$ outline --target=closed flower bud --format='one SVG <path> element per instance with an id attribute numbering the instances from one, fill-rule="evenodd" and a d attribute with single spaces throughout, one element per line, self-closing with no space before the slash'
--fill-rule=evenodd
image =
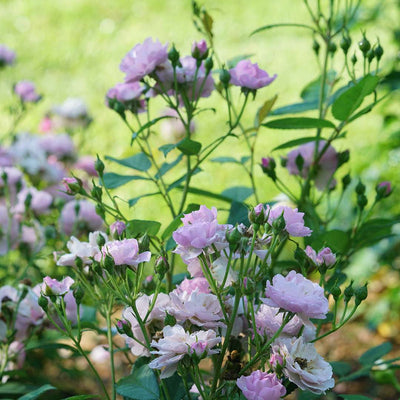
<path id="1" fill-rule="evenodd" d="M 115 266 L 114 259 L 109 255 L 107 253 L 104 259 L 104 267 L 105 267 L 107 271 L 111 272 L 114 268 Z"/>
<path id="2" fill-rule="evenodd" d="M 355 65 L 357 61 L 357 58 L 355 53 L 354 53 L 351 59 L 352 64 Z"/>
<path id="3" fill-rule="evenodd" d="M 193 43 L 192 48 L 192 57 L 198 60 L 202 60 L 207 58 L 209 50 L 207 46 L 207 44 L 205 40 L 204 39 L 200 41 Z"/>
<path id="4" fill-rule="evenodd" d="M 130 322 L 126 320 L 117 320 L 116 327 L 117 330 L 120 334 L 124 334 L 128 336 L 129 337 L 133 337 L 133 335 Z"/>
<path id="5" fill-rule="evenodd" d="M 391 195 L 392 191 L 391 184 L 389 181 L 383 181 L 376 186 L 376 199 L 377 201 L 387 197 Z"/>
<path id="6" fill-rule="evenodd" d="M 147 233 L 142 236 L 142 237 L 139 241 L 139 252 L 144 252 L 149 250 L 150 242 L 150 238 L 148 234 Z"/>
<path id="7" fill-rule="evenodd" d="M 381 46 L 379 42 L 374 51 L 375 53 L 375 57 L 376 57 L 379 62 L 384 52 L 383 48 Z"/>
<path id="8" fill-rule="evenodd" d="M 165 274 L 169 269 L 169 264 L 167 258 L 163 256 L 160 256 L 157 260 L 155 264 L 155 273 L 160 276 L 158 277 L 162 280 Z"/>
<path id="9" fill-rule="evenodd" d="M 207 74 L 211 71 L 214 65 L 213 61 L 214 60 L 210 57 L 205 60 L 204 65 L 206 73 Z"/>
<path id="10" fill-rule="evenodd" d="M 358 207 L 362 210 L 364 209 L 368 202 L 367 197 L 363 194 L 357 196 L 357 203 Z"/>
<path id="11" fill-rule="evenodd" d="M 226 231 L 226 239 L 230 245 L 236 245 L 239 243 L 242 236 L 238 228 L 236 227 L 232 229 Z"/>
<path id="12" fill-rule="evenodd" d="M 80 257 L 76 257 L 74 262 L 78 269 L 82 269 L 83 265 L 83 262 L 81 258 Z"/>
<path id="13" fill-rule="evenodd" d="M 171 315 L 167 312 L 166 311 L 166 315 L 164 319 L 164 326 L 175 326 L 176 324 L 176 318 L 172 315 Z"/>
<path id="14" fill-rule="evenodd" d="M 328 51 L 330 53 L 333 55 L 336 51 L 337 50 L 337 46 L 334 42 L 330 42 L 329 44 Z"/>
<path id="15" fill-rule="evenodd" d="M 41 308 L 46 312 L 48 308 L 48 300 L 45 296 L 41 295 L 38 300 L 38 303 Z"/>
<path id="16" fill-rule="evenodd" d="M 351 281 L 351 283 L 345 288 L 344 293 L 344 299 L 346 303 L 350 301 L 350 300 L 354 294 L 354 290 L 352 286 L 353 285 L 353 281 Z"/>
<path id="17" fill-rule="evenodd" d="M 174 68 L 178 65 L 180 56 L 179 52 L 176 49 L 174 45 L 173 45 L 171 49 L 168 53 L 168 58 L 171 62 L 171 63 Z"/>
<path id="18" fill-rule="evenodd" d="M 343 36 L 340 43 L 340 47 L 341 47 L 345 55 L 346 54 L 347 54 L 349 49 L 351 45 L 351 38 L 348 36 Z"/>
<path id="19" fill-rule="evenodd" d="M 359 195 L 361 195 L 365 193 L 366 188 L 364 184 L 363 185 L 361 181 L 359 181 L 355 189 L 356 193 Z"/>
<path id="20" fill-rule="evenodd" d="M 30 193 L 28 193 L 25 199 L 24 204 L 26 209 L 29 209 L 31 205 L 32 198 L 32 194 Z"/>
<path id="21" fill-rule="evenodd" d="M 266 222 L 267 222 L 267 216 L 264 209 L 263 204 L 258 204 L 257 206 L 252 209 L 251 210 L 248 214 L 248 218 L 251 223 L 253 224 L 262 225 Z"/>
<path id="22" fill-rule="evenodd" d="M 267 174 L 274 182 L 276 179 L 276 172 L 275 174 L 276 163 L 273 157 L 267 157 L 266 158 L 262 158 L 261 163 L 261 167 L 264 173 Z"/>
<path id="23" fill-rule="evenodd" d="M 349 161 L 350 157 L 350 153 L 349 150 L 345 150 L 345 151 L 338 153 L 338 163 L 337 168 L 338 168 Z"/>
<path id="24" fill-rule="evenodd" d="M 368 294 L 367 284 L 366 284 L 363 286 L 358 288 L 354 291 L 355 301 L 356 305 L 358 305 L 364 300 L 367 298 Z"/>
<path id="25" fill-rule="evenodd" d="M 103 205 L 99 203 L 97 204 L 96 204 L 95 208 L 96 214 L 100 216 L 104 221 L 105 217 L 105 210 Z"/>
<path id="26" fill-rule="evenodd" d="M 367 52 L 366 56 L 368 60 L 369 63 L 371 63 L 375 56 L 375 53 L 373 49 L 371 49 Z"/>
<path id="27" fill-rule="evenodd" d="M 105 242 L 106 242 L 105 238 L 102 234 L 98 234 L 97 237 L 96 242 L 97 240 L 97 244 L 99 247 L 100 249 L 103 245 L 104 247 Z"/>
<path id="28" fill-rule="evenodd" d="M 335 286 L 330 290 L 332 291 L 330 291 L 335 300 L 336 302 L 341 294 L 341 290 L 340 287 L 336 286 Z"/>
<path id="29" fill-rule="evenodd" d="M 222 69 L 219 76 L 221 82 L 225 88 L 228 87 L 230 79 L 231 79 L 230 73 L 226 69 Z"/>
<path id="30" fill-rule="evenodd" d="M 249 278 L 245 277 L 243 280 L 243 285 L 244 291 L 243 289 L 243 294 L 250 298 L 253 298 L 255 293 L 256 286 L 254 282 L 254 281 Z"/>
<path id="31" fill-rule="evenodd" d="M 298 154 L 295 160 L 295 162 L 299 172 L 301 172 L 303 168 L 304 164 L 304 158 L 300 155 L 302 154 Z"/>
<path id="32" fill-rule="evenodd" d="M 62 179 L 62 182 L 68 194 L 72 195 L 76 194 L 80 192 L 82 188 L 82 181 L 79 179 L 72 177 L 66 177 Z"/>
<path id="33" fill-rule="evenodd" d="M 343 191 L 346 189 L 351 182 L 351 178 L 350 174 L 346 174 L 342 179 Z"/>
<path id="34" fill-rule="evenodd" d="M 280 160 L 281 166 L 284 168 L 286 168 L 288 161 L 287 157 L 281 157 Z"/>
<path id="35" fill-rule="evenodd" d="M 74 295 L 77 305 L 81 304 L 85 292 L 84 291 L 82 288 L 83 287 L 78 286 L 74 291 Z"/>
<path id="36" fill-rule="evenodd" d="M 298 246 L 297 246 L 295 251 L 294 253 L 294 257 L 298 262 L 302 264 L 304 261 L 308 259 L 305 252 Z"/>
<path id="37" fill-rule="evenodd" d="M 281 216 L 273 221 L 272 226 L 274 233 L 278 233 L 278 234 L 285 230 L 286 224 L 283 214 Z"/>
<path id="38" fill-rule="evenodd" d="M 371 46 L 370 42 L 369 42 L 364 33 L 362 40 L 358 43 L 359 48 L 365 57 L 369 50 L 370 50 Z"/>
<path id="39" fill-rule="evenodd" d="M 318 56 L 320 48 L 320 44 L 314 39 L 313 43 L 312 48 L 316 55 Z"/>
<path id="40" fill-rule="evenodd" d="M 101 201 L 102 197 L 102 188 L 98 186 L 95 185 L 92 189 L 91 191 L 91 195 L 95 200 L 100 201 Z"/>
<path id="41" fill-rule="evenodd" d="M 98 155 L 96 160 L 94 165 L 95 167 L 95 169 L 98 173 L 100 177 L 102 177 L 104 170 L 105 167 L 104 164 L 101 159 L 100 159 Z"/>

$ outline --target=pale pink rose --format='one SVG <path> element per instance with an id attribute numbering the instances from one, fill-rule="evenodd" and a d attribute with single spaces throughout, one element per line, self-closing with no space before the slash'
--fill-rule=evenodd
<path id="1" fill-rule="evenodd" d="M 287 168 L 290 174 L 295 175 L 299 175 L 305 178 L 307 177 L 311 166 L 313 165 L 316 145 L 314 141 L 300 146 L 287 154 Z M 338 166 L 338 155 L 335 149 L 330 144 L 318 163 L 317 173 L 314 179 L 317 189 L 324 190 L 327 185 L 334 186 L 335 182 L 333 178 L 333 175 Z M 296 159 L 300 155 L 304 161 L 303 166 L 300 172 L 296 163 Z M 320 153 L 325 146 L 327 141 L 321 140 L 317 146 Z"/>
<path id="2" fill-rule="evenodd" d="M 153 308 L 145 321 L 145 318 L 155 295 L 148 296 L 144 294 L 138 297 L 136 301 L 136 307 L 140 317 L 143 321 L 146 327 L 150 330 L 150 327 L 162 327 L 165 317 L 166 317 L 165 308 L 169 303 L 170 299 L 168 295 L 163 293 L 159 293 Z M 145 343 L 145 339 L 136 316 L 131 307 L 127 307 L 122 314 L 123 320 L 120 322 L 128 321 L 131 327 L 132 335 L 136 338 L 134 339 L 126 335 L 121 336 L 125 338 L 127 346 L 131 349 L 132 354 L 136 356 L 149 356 L 150 354 L 147 348 L 138 343 L 138 339 L 141 343 Z"/>
<path id="3" fill-rule="evenodd" d="M 273 354 L 277 354 L 284 359 L 284 364 L 283 372 L 285 376 L 302 390 L 306 390 L 316 394 L 321 394 L 334 387 L 335 382 L 332 376 L 332 366 L 322 358 L 316 351 L 314 344 L 305 342 L 302 336 L 298 338 L 281 338 L 276 341 L 272 348 Z"/>
<path id="4" fill-rule="evenodd" d="M 103 226 L 103 221 L 100 216 L 96 213 L 94 205 L 88 201 L 84 200 L 74 200 L 76 201 L 71 201 L 66 204 L 61 212 L 60 221 L 61 228 L 64 233 L 69 236 L 73 233 L 80 233 L 89 231 L 90 232 L 98 230 Z"/>
<path id="5" fill-rule="evenodd" d="M 104 363 L 109 362 L 110 357 L 110 353 L 108 350 L 107 351 L 103 345 L 99 345 L 95 347 L 94 347 L 92 351 L 90 352 L 89 357 L 92 362 L 97 363 Z"/>
<path id="6" fill-rule="evenodd" d="M 191 354 L 195 353 L 199 356 L 204 356 L 216 354 L 220 351 L 212 348 L 221 342 L 221 338 L 216 336 L 216 332 L 211 330 L 205 331 L 199 331 L 192 333 L 186 332 L 183 327 L 179 325 L 167 326 L 163 328 L 163 338 L 158 341 L 152 341 L 151 346 L 157 350 L 150 352 L 159 356 L 149 363 L 149 367 L 153 369 L 158 369 L 162 370 L 160 377 L 162 379 L 172 376 L 176 370 L 179 362 L 186 354 Z"/>
<path id="7" fill-rule="evenodd" d="M 285 223 L 285 229 L 291 236 L 298 237 L 311 236 L 312 230 L 305 226 L 303 218 L 305 213 L 298 212 L 297 208 L 293 209 L 291 207 L 282 205 L 277 205 L 271 208 L 267 204 L 267 215 L 269 210 L 268 224 L 272 226 L 273 222 L 279 218 L 283 215 Z"/>
<path id="8" fill-rule="evenodd" d="M 223 313 L 217 297 L 213 294 L 209 293 L 202 293 L 196 288 L 192 293 L 173 291 L 170 294 L 171 301 L 168 307 L 166 307 L 166 311 L 175 317 L 179 322 L 190 321 L 191 323 L 200 327 L 210 328 L 225 327 L 225 324 L 221 321 L 223 318 Z"/>
<path id="9" fill-rule="evenodd" d="M 68 276 L 61 281 L 59 281 L 55 279 L 53 279 L 48 276 L 46 276 L 43 280 L 42 289 L 41 287 L 42 292 L 46 295 L 51 295 L 60 296 L 64 295 L 69 291 L 71 286 L 74 284 L 74 280 L 70 277 Z"/>
<path id="10" fill-rule="evenodd" d="M 141 96 L 147 87 L 136 81 L 135 82 L 125 83 L 120 83 L 116 84 L 113 88 L 109 89 L 106 95 L 106 99 L 107 99 L 114 99 L 124 104 L 128 104 L 134 101 L 138 101 Z M 107 105 L 108 104 L 107 100 L 106 101 Z"/>
<path id="11" fill-rule="evenodd" d="M 272 338 L 274 334 L 278 331 L 282 324 L 283 320 L 283 313 L 277 308 L 271 307 L 265 304 L 261 304 L 259 309 L 255 316 L 255 321 L 258 334 Z M 285 326 L 282 331 L 280 335 L 283 336 L 296 336 L 299 332 L 303 325 L 303 322 L 295 315 Z"/>
<path id="12" fill-rule="evenodd" d="M 251 400 L 278 400 L 282 398 L 286 393 L 286 389 L 278 378 L 275 374 L 271 373 L 264 372 L 260 370 L 256 370 L 248 376 L 241 376 L 236 382 L 237 385 L 241 390 L 246 399 Z"/>
<path id="13" fill-rule="evenodd" d="M 107 243 L 102 247 L 102 253 L 104 258 L 107 254 L 113 258 L 115 265 L 128 265 L 136 267 L 140 263 L 149 261 L 151 257 L 151 252 L 147 251 L 145 252 L 139 253 L 139 247 L 138 243 L 136 239 L 125 239 L 119 240 L 111 241 Z"/>
<path id="14" fill-rule="evenodd" d="M 67 247 L 70 252 L 61 256 L 58 260 L 56 265 L 65 266 L 75 266 L 75 261 L 78 256 L 84 265 L 88 265 L 92 264 L 94 258 L 100 253 L 100 249 L 97 242 L 100 235 L 103 237 L 105 243 L 109 242 L 106 234 L 100 231 L 97 231 L 89 233 L 89 242 L 81 242 L 75 237 L 73 235 L 67 243 Z"/>
<path id="15" fill-rule="evenodd" d="M 26 244 L 30 249 L 32 251 L 36 253 L 42 249 L 45 243 L 44 236 L 44 229 L 37 221 L 33 221 L 32 226 L 22 225 L 20 238 L 20 242 Z"/>
<path id="16" fill-rule="evenodd" d="M 161 114 L 163 116 L 168 116 L 172 118 L 167 118 L 163 119 L 160 123 L 160 133 L 164 140 L 172 143 L 176 143 L 185 137 L 186 133 L 186 129 L 184 125 L 178 115 L 176 111 L 170 108 L 166 108 Z M 195 124 L 193 120 L 191 120 L 190 125 L 190 132 L 193 133 L 195 129 Z"/>
<path id="17" fill-rule="evenodd" d="M 324 289 L 317 284 L 307 279 L 302 275 L 293 270 L 285 277 L 280 274 L 273 276 L 272 284 L 268 280 L 265 293 L 267 298 L 261 300 L 266 304 L 272 307 L 280 308 L 297 314 L 302 321 L 308 323 L 309 318 L 324 319 L 329 309 L 328 305 L 328 301 L 324 294 Z"/>
<path id="18" fill-rule="evenodd" d="M 305 250 L 304 250 L 307 256 L 313 261 L 315 265 L 320 266 L 325 265 L 329 267 L 333 266 L 336 262 L 336 258 L 335 254 L 333 254 L 330 248 L 327 247 L 323 248 L 317 255 L 316 251 L 309 246 L 307 246 Z"/>
<path id="19" fill-rule="evenodd" d="M 128 52 L 121 62 L 120 67 L 121 71 L 126 74 L 125 79 L 126 82 L 133 82 L 141 80 L 145 76 L 154 72 L 159 65 L 167 61 L 168 57 L 168 53 L 167 50 L 168 44 L 162 45 L 157 39 L 154 43 L 151 38 L 147 38 L 142 44 L 137 44 L 133 49 Z"/>
<path id="20" fill-rule="evenodd" d="M 193 258 L 187 263 L 188 267 L 187 266 L 188 271 L 193 278 L 196 277 L 204 277 L 203 271 L 202 269 L 200 260 L 197 258 Z"/>
<path id="21" fill-rule="evenodd" d="M 17 302 L 19 295 L 18 290 L 13 287 L 9 285 L 5 285 L 0 288 L 0 313 L 2 308 L 2 303 L 6 301 Z"/>
<path id="22" fill-rule="evenodd" d="M 25 103 L 30 102 L 38 102 L 41 98 L 41 97 L 36 91 L 35 85 L 31 82 L 26 80 L 22 80 L 15 84 L 14 88 L 14 92 L 18 97 L 19 95 L 20 100 Z"/>
<path id="23" fill-rule="evenodd" d="M 202 277 L 196 277 L 198 278 L 188 279 L 186 278 L 177 286 L 176 291 L 179 293 L 186 292 L 187 294 L 191 294 L 196 288 L 199 292 L 204 293 L 210 293 L 210 287 L 208 282 L 206 278 Z"/>
<path id="24" fill-rule="evenodd" d="M 268 85 L 272 83 L 276 79 L 277 75 L 271 76 L 265 71 L 259 68 L 257 63 L 253 64 L 248 60 L 241 60 L 234 68 L 229 71 L 231 77 L 230 81 L 233 85 L 243 87 L 249 89 L 259 89 Z"/>
<path id="25" fill-rule="evenodd" d="M 51 118 L 47 116 L 46 116 L 40 121 L 39 128 L 39 132 L 44 133 L 46 133 L 51 132 L 53 128 L 53 124 Z"/>

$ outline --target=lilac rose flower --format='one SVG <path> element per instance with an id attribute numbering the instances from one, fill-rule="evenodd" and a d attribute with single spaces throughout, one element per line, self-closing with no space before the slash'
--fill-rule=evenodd
<path id="1" fill-rule="evenodd" d="M 319 285 L 307 279 L 302 275 L 293 270 L 285 277 L 280 274 L 275 275 L 272 280 L 272 284 L 268 280 L 265 293 L 266 298 L 261 300 L 266 304 L 272 307 L 281 308 L 296 314 L 303 322 L 308 323 L 309 318 L 324 319 L 328 311 L 328 300 L 324 294 L 324 289 Z"/>
<path id="2" fill-rule="evenodd" d="M 304 250 L 308 258 L 313 261 L 315 265 L 320 266 L 324 264 L 328 267 L 329 267 L 333 266 L 336 262 L 336 258 L 335 254 L 332 253 L 331 249 L 327 247 L 323 248 L 320 252 L 316 253 L 316 251 L 309 246 L 307 246 L 305 250 Z"/>
<path id="3" fill-rule="evenodd" d="M 123 59 L 120 65 L 120 70 L 126 74 L 125 79 L 126 82 L 133 82 L 138 81 L 147 75 L 155 71 L 157 67 L 167 61 L 168 57 L 168 53 L 167 50 L 168 44 L 163 45 L 158 40 L 154 41 L 150 38 L 148 38 L 141 44 L 137 44 L 133 49 L 129 51 Z"/>
<path id="4" fill-rule="evenodd" d="M 102 247 L 102 253 L 104 258 L 107 254 L 113 258 L 115 265 L 128 265 L 136 267 L 140 263 L 149 261 L 151 257 L 151 253 L 148 251 L 139 253 L 139 247 L 138 243 L 136 239 L 125 239 L 118 241 L 111 241 L 107 243 Z"/>
<path id="5" fill-rule="evenodd" d="M 41 98 L 41 97 L 36 91 L 35 85 L 31 82 L 26 80 L 19 82 L 15 84 L 14 88 L 14 92 L 21 100 L 21 101 L 25 103 L 30 102 L 38 102 Z"/>
<path id="6" fill-rule="evenodd" d="M 15 52 L 7 47 L 7 46 L 0 44 L 0 68 L 4 66 L 9 66 L 13 64 L 15 64 L 14 63 L 16 56 Z"/>
<path id="7" fill-rule="evenodd" d="M 47 276 L 43 279 L 42 292 L 46 295 L 53 295 L 60 296 L 64 295 L 68 292 L 69 292 L 71 286 L 73 285 L 74 281 L 71 277 L 68 276 L 61 281 L 59 281 L 48 276 Z"/>
<path id="8" fill-rule="evenodd" d="M 197 59 L 203 59 L 207 57 L 208 53 L 208 49 L 207 42 L 203 39 L 198 42 L 194 42 L 191 49 L 192 56 Z"/>
<path id="9" fill-rule="evenodd" d="M 315 147 L 316 145 L 314 141 L 300 146 L 287 154 L 287 168 L 290 174 L 295 175 L 299 175 L 306 178 L 314 161 Z M 333 179 L 333 175 L 338 166 L 338 154 L 334 148 L 329 145 L 327 149 L 319 160 L 318 165 L 317 173 L 314 179 L 315 184 L 318 190 L 324 190 L 328 184 L 330 186 L 335 186 L 335 180 Z M 297 156 L 301 156 L 303 160 L 303 165 L 300 172 L 296 162 Z M 321 140 L 319 142 L 318 149 L 320 153 L 325 146 L 327 141 Z"/>
<path id="10" fill-rule="evenodd" d="M 129 103 L 135 100 L 138 100 L 145 90 L 145 86 L 140 83 L 136 81 L 135 82 L 125 83 L 119 83 L 117 84 L 107 92 L 106 98 L 111 99 L 115 99 L 124 104 Z"/>
<path id="11" fill-rule="evenodd" d="M 264 372 L 260 370 L 257 370 L 248 376 L 242 376 L 237 380 L 236 384 L 241 390 L 246 399 L 251 400 L 279 400 L 286 394 L 286 390 L 282 383 L 275 374 L 271 373 Z"/>
<path id="12" fill-rule="evenodd" d="M 233 85 L 249 89 L 255 90 L 269 85 L 276 79 L 277 75 L 271 76 L 265 71 L 259 68 L 257 63 L 253 64 L 248 60 L 241 60 L 236 66 L 229 71 L 231 77 L 230 81 Z"/>

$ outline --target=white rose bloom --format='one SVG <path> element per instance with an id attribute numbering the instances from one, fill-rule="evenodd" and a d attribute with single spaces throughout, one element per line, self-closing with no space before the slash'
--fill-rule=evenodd
<path id="1" fill-rule="evenodd" d="M 321 394 L 334 387 L 335 382 L 332 376 L 332 366 L 322 358 L 316 351 L 314 344 L 305 342 L 302 336 L 298 338 L 282 338 L 277 340 L 273 346 L 273 353 L 278 354 L 283 357 L 285 361 L 284 366 L 283 373 L 289 380 L 297 385 L 300 389 L 309 391 L 315 394 Z"/>

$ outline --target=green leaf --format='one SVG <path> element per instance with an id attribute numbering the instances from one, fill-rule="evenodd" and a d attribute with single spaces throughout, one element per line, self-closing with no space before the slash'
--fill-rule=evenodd
<path id="1" fill-rule="evenodd" d="M 123 378 L 116 384 L 116 390 L 118 394 L 133 400 L 158 400 L 160 397 L 160 393 L 157 379 L 152 369 L 146 364 L 138 368 L 134 368 L 131 375 Z"/>
<path id="2" fill-rule="evenodd" d="M 366 365 L 373 365 L 375 362 L 377 360 L 389 353 L 392 349 L 392 344 L 389 342 L 385 342 L 381 344 L 368 350 L 364 353 L 361 356 L 359 360 L 361 364 Z"/>
<path id="3" fill-rule="evenodd" d="M 158 179 L 163 176 L 170 170 L 174 167 L 182 160 L 183 156 L 183 154 L 179 154 L 179 155 L 175 160 L 170 163 L 164 162 L 161 166 L 158 173 L 155 176 L 156 179 Z"/>
<path id="4" fill-rule="evenodd" d="M 194 141 L 188 138 L 186 138 L 182 140 L 177 144 L 177 147 L 183 154 L 188 155 L 194 155 L 198 154 L 201 149 L 202 146 L 200 142 Z"/>
<path id="5" fill-rule="evenodd" d="M 213 162 L 220 163 L 239 163 L 239 161 L 232 157 L 217 157 L 210 160 Z"/>
<path id="6" fill-rule="evenodd" d="M 181 400 L 186 398 L 186 392 L 184 384 L 181 377 L 176 373 L 174 373 L 174 375 L 166 379 L 164 379 L 164 383 L 166 384 L 169 395 L 170 393 L 171 400 Z M 187 381 L 187 384 L 189 388 L 193 385 L 193 382 L 190 378 L 188 383 Z"/>
<path id="7" fill-rule="evenodd" d="M 151 221 L 135 219 L 127 222 L 126 226 L 126 230 L 127 236 L 132 237 L 136 237 L 141 234 L 147 233 L 150 236 L 156 236 L 162 224 L 156 221 Z"/>
<path id="8" fill-rule="evenodd" d="M 331 122 L 327 120 L 314 118 L 304 117 L 295 117 L 289 118 L 277 119 L 266 123 L 261 125 L 273 129 L 303 129 L 324 128 L 330 128 L 334 129 L 335 125 Z"/>
<path id="9" fill-rule="evenodd" d="M 167 189 L 167 192 L 175 188 L 178 188 L 185 180 L 186 182 L 187 174 L 186 172 L 185 174 L 170 184 Z M 193 176 L 197 174 L 203 170 L 200 168 L 196 168 L 191 174 L 191 176 Z"/>
<path id="10" fill-rule="evenodd" d="M 318 101 L 313 100 L 315 101 L 307 101 L 299 103 L 295 103 L 275 109 L 271 111 L 270 115 L 275 115 L 296 114 L 301 113 L 307 111 L 314 110 L 318 109 Z"/>
<path id="11" fill-rule="evenodd" d="M 240 186 L 235 186 L 237 187 L 232 187 L 225 190 L 220 194 L 223 196 L 229 198 L 233 201 L 239 202 L 243 202 L 249 197 L 253 194 L 253 189 L 251 188 Z"/>
<path id="12" fill-rule="evenodd" d="M 343 398 L 345 400 L 371 400 L 371 398 L 362 395 L 352 394 L 340 394 L 339 397 Z"/>
<path id="13" fill-rule="evenodd" d="M 77 395 L 75 396 L 69 397 L 62 400 L 90 400 L 100 397 L 97 395 Z"/>
<path id="14" fill-rule="evenodd" d="M 131 142 L 131 146 L 133 144 L 134 140 L 138 137 L 140 133 L 148 129 L 159 121 L 166 118 L 174 118 L 168 115 L 164 115 L 166 116 L 161 116 L 150 121 L 141 126 L 141 128 L 137 131 L 132 134 Z"/>
<path id="15" fill-rule="evenodd" d="M 325 246 L 330 247 L 333 252 L 345 253 L 350 241 L 350 235 L 348 231 L 344 231 L 335 229 L 335 230 L 328 231 L 323 233 L 317 238 L 313 240 L 312 247 L 316 249 L 319 249 Z"/>
<path id="16" fill-rule="evenodd" d="M 332 367 L 333 371 L 334 374 L 340 377 L 348 375 L 351 371 L 352 368 L 350 364 L 345 362 L 339 361 L 334 361 L 330 363 Z"/>
<path id="17" fill-rule="evenodd" d="M 173 232 L 181 225 L 181 218 L 183 218 L 184 214 L 188 214 L 199 209 L 201 205 L 195 204 L 189 204 L 184 212 L 178 215 L 166 228 L 160 237 L 164 240 L 170 237 Z"/>
<path id="18" fill-rule="evenodd" d="M 115 173 L 105 173 L 103 177 L 105 186 L 109 189 L 114 189 L 124 185 L 129 182 L 133 180 L 147 180 L 149 179 L 141 176 L 129 175 L 122 175 Z"/>
<path id="19" fill-rule="evenodd" d="M 267 117 L 275 103 L 278 97 L 276 94 L 275 96 L 268 100 L 264 102 L 264 103 L 258 110 L 255 118 L 254 125 L 257 129 L 258 128 L 266 117 Z"/>
<path id="20" fill-rule="evenodd" d="M 201 189 L 190 187 L 188 188 L 188 192 L 194 194 L 202 196 L 204 196 L 220 200 L 230 203 L 232 202 L 232 199 L 231 198 L 218 193 L 216 193 Z M 183 187 L 181 186 L 177 187 L 182 190 L 183 190 Z"/>
<path id="21" fill-rule="evenodd" d="M 356 84 L 348 89 L 337 98 L 334 102 L 332 106 L 332 113 L 335 118 L 341 121 L 346 121 L 353 113 L 362 103 L 365 97 L 370 94 L 374 91 L 379 82 L 379 77 L 370 75 L 367 75 Z"/>
<path id="22" fill-rule="evenodd" d="M 48 384 L 46 384 L 35 390 L 20 397 L 19 400 L 33 400 L 37 399 L 40 395 L 48 391 L 57 389 L 53 386 Z"/>
<path id="23" fill-rule="evenodd" d="M 257 33 L 277 27 L 296 27 L 309 29 L 313 31 L 315 31 L 316 30 L 312 27 L 304 24 L 292 23 L 280 23 L 276 24 L 272 24 L 263 26 L 253 31 L 250 35 L 251 36 Z"/>
<path id="24" fill-rule="evenodd" d="M 175 144 L 168 144 L 161 146 L 157 149 L 163 152 L 165 158 L 169 152 L 176 148 L 177 145 Z"/>
<path id="25" fill-rule="evenodd" d="M 227 223 L 230 224 L 235 225 L 236 223 L 241 224 L 239 223 L 248 224 L 248 214 L 249 210 L 248 209 L 244 204 L 239 202 L 233 201 L 231 205 L 230 212 L 229 214 Z"/>
<path id="26" fill-rule="evenodd" d="M 144 172 L 148 170 L 151 166 L 151 162 L 149 158 L 143 153 L 139 153 L 132 156 L 122 159 L 117 159 L 113 157 L 109 156 L 104 157 L 106 158 L 106 159 L 117 163 L 124 166 L 140 171 Z"/>
<path id="27" fill-rule="evenodd" d="M 316 137 L 304 137 L 289 141 L 280 145 L 276 147 L 271 151 L 274 151 L 289 148 L 301 145 L 307 143 L 311 142 L 316 141 Z M 324 139 L 320 137 L 319 140 L 326 140 Z"/>
<path id="28" fill-rule="evenodd" d="M 158 193 L 160 192 L 152 192 L 154 193 L 150 193 L 146 194 L 133 198 L 129 200 L 128 201 L 129 207 L 131 207 L 135 205 L 139 200 L 146 197 L 149 197 L 160 194 Z"/>

